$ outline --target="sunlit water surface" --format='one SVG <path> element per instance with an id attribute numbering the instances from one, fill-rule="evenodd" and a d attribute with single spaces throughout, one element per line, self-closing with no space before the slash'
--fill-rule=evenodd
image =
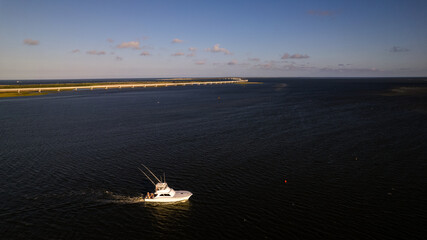
<path id="1" fill-rule="evenodd" d="M 314 239 L 424 239 L 426 223 L 427 94 L 386 94 L 399 87 L 426 87 L 426 80 L 388 79 L 249 79 L 265 83 L 258 85 L 232 85 L 63 92 L 41 96 L 0 99 L 0 232 L 3 239 L 163 239 L 249 238 Z M 169 185 L 177 190 L 189 190 L 194 194 L 189 201 L 177 204 L 148 204 L 140 197 L 154 188 L 137 169 L 143 162 L 158 174 L 165 172 Z"/>

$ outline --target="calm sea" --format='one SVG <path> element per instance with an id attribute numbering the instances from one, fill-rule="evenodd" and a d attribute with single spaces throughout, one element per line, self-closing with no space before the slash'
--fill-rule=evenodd
<path id="1" fill-rule="evenodd" d="M 16 98 L 0 98 L 0 239 L 267 239 L 425 239 L 427 222 L 427 93 L 400 88 L 427 87 L 426 79 L 259 79 L 249 80 L 264 82 L 258 85 L 224 85 L 62 92 L 48 95 Z M 164 171 L 169 185 L 177 190 L 189 190 L 194 194 L 187 203 L 154 205 L 142 202 L 140 196 L 154 188 L 137 169 L 142 162 L 160 176 Z"/>

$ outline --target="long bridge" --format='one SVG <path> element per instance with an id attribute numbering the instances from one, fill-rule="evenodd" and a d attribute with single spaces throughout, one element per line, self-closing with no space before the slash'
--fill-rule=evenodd
<path id="1" fill-rule="evenodd" d="M 157 83 L 153 82 L 147 83 L 133 83 L 129 82 L 121 83 L 110 84 L 100 85 L 72 86 L 45 87 L 41 86 L 37 87 L 33 87 L 9 88 L 0 88 L 0 92 L 13 92 L 17 93 L 26 92 L 39 92 L 50 91 L 83 90 L 108 89 L 136 88 L 157 87 L 180 86 L 204 85 L 225 84 L 233 84 L 237 83 L 248 82 L 248 79 L 236 78 L 222 78 L 225 80 L 213 81 L 202 81 L 180 82 L 170 82 L 172 83 L 165 82 Z"/>

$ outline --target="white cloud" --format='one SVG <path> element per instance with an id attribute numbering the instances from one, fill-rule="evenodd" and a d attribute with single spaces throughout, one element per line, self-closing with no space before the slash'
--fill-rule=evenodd
<path id="1" fill-rule="evenodd" d="M 196 61 L 195 64 L 198 65 L 204 65 L 206 62 L 203 60 L 199 60 L 201 61 Z"/>
<path id="2" fill-rule="evenodd" d="M 89 50 L 91 51 L 87 51 L 86 53 L 92 55 L 105 55 L 106 53 L 107 52 L 103 51 Z"/>
<path id="3" fill-rule="evenodd" d="M 229 62 L 228 61 L 227 65 L 237 65 L 238 64 L 237 60 L 233 60 Z"/>
<path id="4" fill-rule="evenodd" d="M 310 57 L 306 54 L 295 54 L 291 55 L 287 53 L 286 53 L 280 58 L 283 59 L 306 59 Z"/>
<path id="5" fill-rule="evenodd" d="M 24 44 L 32 46 L 37 45 L 39 45 L 39 41 L 37 40 L 29 39 L 25 39 L 24 42 Z"/>
<path id="6" fill-rule="evenodd" d="M 408 52 L 409 50 L 409 49 L 402 47 L 397 46 L 393 46 L 390 50 L 390 52 L 395 52 L 393 53 L 400 52 Z"/>
<path id="7" fill-rule="evenodd" d="M 172 56 L 183 56 L 186 54 L 182 52 L 178 52 L 171 55 Z"/>
<path id="8" fill-rule="evenodd" d="M 358 73 L 375 72 L 383 72 L 379 69 L 375 68 L 352 68 L 342 67 L 340 66 L 339 68 L 331 67 L 327 67 L 321 68 L 318 70 L 325 71 L 333 72 L 348 73 Z"/>
<path id="9" fill-rule="evenodd" d="M 282 68 L 278 66 L 279 62 L 277 61 L 267 61 L 269 62 L 265 62 L 263 63 L 257 64 L 253 67 L 258 68 L 265 70 L 282 70 Z"/>
<path id="10" fill-rule="evenodd" d="M 140 45 L 139 41 L 132 41 L 128 42 L 124 42 L 117 46 L 117 48 L 127 48 L 140 49 Z"/>
<path id="11" fill-rule="evenodd" d="M 188 50 L 192 53 L 187 54 L 187 57 L 193 57 L 197 54 L 195 54 L 197 50 L 197 48 L 191 47 L 188 48 Z"/>
<path id="12" fill-rule="evenodd" d="M 291 63 L 283 65 L 283 60 L 282 62 L 278 61 L 264 61 L 266 62 L 254 65 L 254 68 L 265 70 L 284 71 L 306 70 L 313 69 L 313 67 L 307 66 L 304 64 L 299 64 Z"/>
<path id="13" fill-rule="evenodd" d="M 272 69 L 273 68 L 273 64 L 271 63 L 266 63 L 264 64 L 257 64 L 256 67 L 258 67 L 262 69 Z"/>
<path id="14" fill-rule="evenodd" d="M 248 58 L 249 61 L 253 61 L 258 62 L 261 60 L 258 58 Z"/>
<path id="15" fill-rule="evenodd" d="M 107 42 L 112 43 L 114 42 L 114 40 L 110 38 L 109 39 L 108 37 Z"/>
<path id="16" fill-rule="evenodd" d="M 117 55 L 115 59 L 118 61 L 124 60 L 123 59 L 123 58 L 118 56 Z"/>
<path id="17" fill-rule="evenodd" d="M 139 54 L 142 56 L 149 56 L 152 54 L 148 53 L 150 52 L 144 51 L 143 52 Z"/>
<path id="18" fill-rule="evenodd" d="M 172 40 L 172 43 L 182 43 L 183 41 L 183 40 L 176 38 Z"/>
<path id="19" fill-rule="evenodd" d="M 79 49 L 76 49 L 72 50 L 72 53 L 79 53 L 81 51 Z"/>
<path id="20" fill-rule="evenodd" d="M 216 44 L 211 48 L 206 49 L 206 51 L 211 52 L 217 53 L 218 52 L 222 52 L 227 55 L 230 55 L 231 53 L 230 51 L 224 48 L 220 48 L 219 45 L 220 44 Z"/>

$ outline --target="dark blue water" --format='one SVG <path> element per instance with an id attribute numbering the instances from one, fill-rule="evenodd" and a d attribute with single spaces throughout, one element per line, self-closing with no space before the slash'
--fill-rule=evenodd
<path id="1" fill-rule="evenodd" d="M 426 233 L 427 139 L 427 94 L 422 91 L 405 91 L 396 95 L 390 90 L 402 87 L 419 88 L 427 87 L 425 79 L 249 79 L 264 82 L 259 85 L 188 86 L 184 87 L 63 92 L 40 96 L 0 99 L 0 231 L 2 239 L 209 239 L 223 238 L 264 239 L 424 239 Z M 194 194 L 188 202 L 164 205 L 145 204 L 140 195 L 154 189 L 137 168 L 143 162 L 158 174 L 165 172 L 169 185 L 175 189 L 189 190 Z"/>

